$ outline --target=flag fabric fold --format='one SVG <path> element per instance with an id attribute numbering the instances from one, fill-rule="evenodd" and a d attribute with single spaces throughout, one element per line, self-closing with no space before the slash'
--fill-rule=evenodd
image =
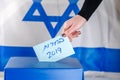
<path id="1" fill-rule="evenodd" d="M 30 57 L 28 56 L 35 57 L 36 57 L 35 53 L 32 47 L 35 45 L 55 37 L 60 35 L 62 31 L 63 25 L 65 21 L 73 16 L 78 13 L 81 8 L 84 1 L 85 0 L 23 0 L 25 1 L 17 0 L 3 0 L 5 1 L 1 1 L 0 6 L 0 71 L 3 71 L 6 64 L 10 57 L 15 56 L 23 56 Z M 77 38 L 74 39 L 72 43 L 73 47 L 75 51 L 75 55 L 70 56 L 75 57 L 79 60 L 83 67 L 85 71 L 91 70 L 94 71 L 116 72 L 119 73 L 120 71 L 120 36 L 119 38 L 120 32 L 120 17 L 119 0 L 113 1 L 115 0 L 103 0 L 103 1 L 98 8 L 94 13 L 89 20 L 81 29 L 82 34 Z"/>

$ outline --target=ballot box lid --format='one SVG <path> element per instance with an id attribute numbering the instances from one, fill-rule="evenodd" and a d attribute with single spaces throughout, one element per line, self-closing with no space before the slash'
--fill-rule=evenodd
<path id="1" fill-rule="evenodd" d="M 78 69 L 82 68 L 82 67 L 79 61 L 75 58 L 71 58 L 69 57 L 56 62 L 39 62 L 37 58 L 35 57 L 11 57 L 8 62 L 5 68 L 43 68 L 41 69 L 45 68 L 46 69 L 47 68 L 52 69 L 59 68 L 63 68 L 61 69 L 65 68 L 69 69 L 70 68 L 75 68 L 73 69 L 78 68 L 80 68 Z"/>

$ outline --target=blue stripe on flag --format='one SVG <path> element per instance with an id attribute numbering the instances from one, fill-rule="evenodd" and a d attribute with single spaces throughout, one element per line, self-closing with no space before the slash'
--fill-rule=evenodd
<path id="1" fill-rule="evenodd" d="M 85 71 L 88 70 L 100 71 L 113 72 L 120 72 L 120 49 L 116 49 L 102 48 L 86 48 L 79 47 L 75 48 L 75 50 L 76 54 L 74 55 L 73 56 L 78 58 L 82 65 Z"/>
<path id="2" fill-rule="evenodd" d="M 10 57 L 14 56 L 18 57 L 16 56 L 27 56 L 25 57 L 30 56 L 36 56 L 32 48 L 30 47 L 19 47 L 5 46 L 0 46 L 0 58 L 1 56 L 0 61 L 0 70 L 3 70 L 5 65 Z"/>
<path id="3" fill-rule="evenodd" d="M 83 67 L 85 71 L 89 70 L 98 71 L 115 72 L 120 72 L 120 49 L 116 49 L 102 48 L 89 48 L 81 47 L 78 47 L 74 48 L 76 54 L 71 57 L 75 57 L 78 58 Z M 23 56 L 30 57 L 28 56 L 32 57 L 31 56 L 37 57 L 36 56 L 32 48 L 33 47 L 18 47 L 4 46 L 0 46 L 0 70 L 3 70 L 5 65 L 10 57 L 15 56 Z"/>

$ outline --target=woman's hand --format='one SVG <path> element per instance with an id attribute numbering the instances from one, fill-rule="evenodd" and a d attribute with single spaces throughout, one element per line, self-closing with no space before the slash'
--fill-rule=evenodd
<path id="1" fill-rule="evenodd" d="M 64 26 L 63 31 L 63 36 L 67 36 L 70 40 L 71 42 L 72 40 L 72 39 L 77 37 L 82 33 L 79 31 L 82 26 L 86 23 L 86 19 L 83 17 L 79 15 L 77 15 L 73 17 L 65 22 L 63 26 Z"/>

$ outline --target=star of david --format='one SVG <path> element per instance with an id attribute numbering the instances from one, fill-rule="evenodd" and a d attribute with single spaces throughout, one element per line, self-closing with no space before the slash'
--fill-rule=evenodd
<path id="1" fill-rule="evenodd" d="M 33 3 L 31 7 L 28 11 L 23 19 L 23 21 L 33 21 L 40 22 L 44 22 L 45 25 L 52 38 L 54 38 L 57 34 L 66 20 L 72 17 L 73 16 L 69 16 L 72 11 L 76 14 L 79 12 L 79 7 L 77 6 L 77 2 L 80 0 L 68 0 L 69 2 L 69 4 L 62 16 L 51 16 L 47 15 L 41 3 L 43 1 L 41 0 L 33 0 Z M 34 10 L 39 10 L 37 11 L 41 14 L 39 15 L 34 15 L 32 14 L 36 11 Z M 54 28 L 53 25 L 50 23 L 52 22 L 57 22 L 56 26 Z"/>

